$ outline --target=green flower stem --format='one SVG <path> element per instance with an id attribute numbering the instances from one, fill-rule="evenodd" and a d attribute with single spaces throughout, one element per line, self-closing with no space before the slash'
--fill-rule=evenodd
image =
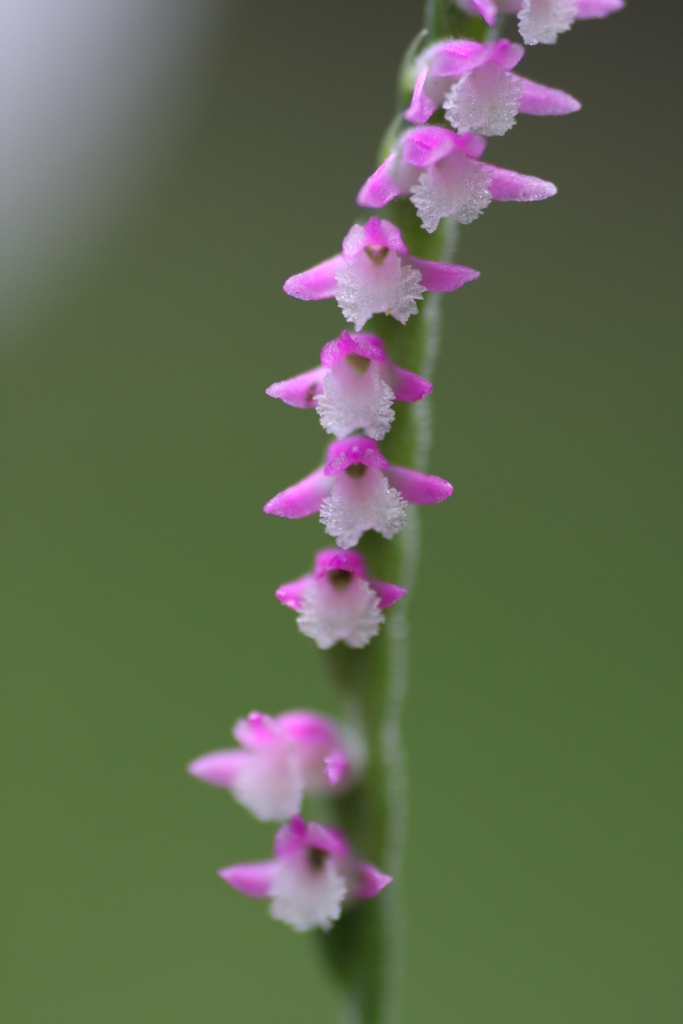
<path id="1" fill-rule="evenodd" d="M 347 1024 L 398 1024 L 403 952 L 403 931 L 399 879 L 406 826 L 406 789 L 400 727 L 401 708 L 407 687 L 407 611 L 409 596 L 386 612 L 386 623 L 378 637 L 360 651 L 339 644 L 326 653 L 327 665 L 346 703 L 348 718 L 360 728 L 367 746 L 368 764 L 362 782 L 334 805 L 337 818 L 360 854 L 396 879 L 376 900 L 360 903 L 345 912 L 333 929 L 322 936 L 323 947 L 345 993 L 344 1019 Z M 428 293 L 420 304 L 420 311 L 404 326 L 388 316 L 374 316 L 364 329 L 379 334 L 385 341 L 390 360 L 431 380 L 440 340 L 441 295 Z M 417 509 L 411 508 L 406 528 L 391 542 L 371 531 L 360 542 L 372 576 L 413 588 L 419 556 L 419 522 Z M 390 462 L 425 471 L 431 443 L 430 397 L 412 405 L 396 405 L 396 419 L 381 448 Z M 431 236 L 421 229 L 411 202 L 399 198 L 381 214 L 399 227 L 411 253 L 420 258 L 448 262 L 454 258 L 457 227 L 444 221 Z M 414 52 L 417 48 L 450 35 L 481 39 L 486 28 L 481 19 L 468 18 L 445 0 L 429 0 L 425 13 L 425 29 L 410 47 Z M 406 75 L 408 60 L 402 63 L 398 84 L 397 107 L 400 113 L 409 104 L 411 85 Z M 380 155 L 383 160 L 397 135 L 407 127 L 399 115 L 387 131 Z"/>

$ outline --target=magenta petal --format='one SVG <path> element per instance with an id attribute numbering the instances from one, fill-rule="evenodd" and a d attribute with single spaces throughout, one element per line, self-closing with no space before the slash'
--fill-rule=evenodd
<path id="1" fill-rule="evenodd" d="M 482 166 L 491 173 L 491 180 L 489 186 L 492 198 L 498 201 L 518 201 L 525 202 L 542 200 L 557 195 L 557 189 L 554 184 L 532 176 L 525 175 L 509 170 L 496 167 L 492 165 L 484 164 Z"/>
<path id="2" fill-rule="evenodd" d="M 495 23 L 498 12 L 496 4 L 493 0 L 472 0 L 473 5 L 477 9 L 488 25 L 493 26 Z"/>
<path id="3" fill-rule="evenodd" d="M 623 9 L 625 5 L 624 0 L 578 0 L 576 16 L 577 19 L 603 18 L 611 14 Z"/>
<path id="4" fill-rule="evenodd" d="M 524 46 L 518 43 L 514 43 L 507 39 L 501 39 L 490 45 L 490 59 L 504 70 L 511 71 L 522 59 L 525 51 Z"/>
<path id="5" fill-rule="evenodd" d="M 487 62 L 491 53 L 491 47 L 487 44 L 467 39 L 450 39 L 437 44 L 432 51 L 432 56 L 429 62 L 429 68 L 432 76 L 450 78 L 463 75 Z"/>
<path id="6" fill-rule="evenodd" d="M 239 719 L 235 724 L 232 731 L 235 739 L 243 746 L 253 750 L 269 746 L 277 739 L 278 729 L 276 722 L 272 717 L 257 711 L 250 712 L 246 719 Z"/>
<path id="7" fill-rule="evenodd" d="M 316 848 L 325 850 L 333 856 L 343 858 L 350 856 L 352 850 L 349 842 L 343 833 L 338 829 L 331 826 L 324 826 L 315 822 L 309 822 L 307 832 L 307 845 Z"/>
<path id="8" fill-rule="evenodd" d="M 189 773 L 203 781 L 209 784 L 226 788 L 231 788 L 235 778 L 247 757 L 252 756 L 245 752 L 237 750 L 221 750 L 202 755 L 191 762 L 187 767 Z"/>
<path id="9" fill-rule="evenodd" d="M 323 746 L 331 746 L 338 741 L 338 731 L 332 722 L 318 713 L 306 710 L 291 710 L 278 716 L 278 721 L 284 732 L 290 740 L 297 744 Z"/>
<path id="10" fill-rule="evenodd" d="M 445 480 L 436 476 L 421 473 L 407 468 L 390 465 L 384 472 L 391 486 L 395 487 L 408 502 L 421 505 L 441 502 L 449 497 L 453 491 L 452 485 Z"/>
<path id="11" fill-rule="evenodd" d="M 325 476 L 330 477 L 335 475 L 354 465 L 374 466 L 383 469 L 389 464 L 379 450 L 376 441 L 365 436 L 353 435 L 353 436 L 331 443 L 328 448 L 324 472 Z"/>
<path id="12" fill-rule="evenodd" d="M 281 826 L 277 831 L 274 838 L 274 852 L 277 859 L 285 858 L 301 849 L 307 845 L 307 827 L 301 815 L 297 815 Z"/>
<path id="13" fill-rule="evenodd" d="M 284 291 L 289 295 L 305 300 L 314 300 L 330 298 L 334 296 L 337 287 L 336 280 L 336 274 L 344 265 L 344 257 L 340 254 L 321 263 L 306 271 L 288 278 L 283 287 Z"/>
<path id="14" fill-rule="evenodd" d="M 354 575 L 367 580 L 368 576 L 363 555 L 357 551 L 349 551 L 336 548 L 330 548 L 319 551 L 315 556 L 314 578 L 321 579 L 328 571 L 341 570 L 350 572 Z"/>
<path id="15" fill-rule="evenodd" d="M 403 114 L 404 120 L 414 124 L 422 124 L 429 120 L 429 119 L 436 110 L 438 105 L 426 93 L 424 87 L 429 71 L 429 67 L 424 67 L 420 73 L 416 82 L 410 105 Z"/>
<path id="16" fill-rule="evenodd" d="M 389 364 L 380 372 L 383 378 L 393 391 L 396 401 L 410 403 L 419 401 L 433 390 L 431 383 L 418 375 L 393 364 Z"/>
<path id="17" fill-rule="evenodd" d="M 303 606 L 303 594 L 307 587 L 315 580 L 312 574 L 308 574 L 281 586 L 274 594 L 280 602 L 287 607 L 300 611 Z"/>
<path id="18" fill-rule="evenodd" d="M 324 367 L 321 366 L 284 381 L 275 383 L 266 389 L 266 394 L 272 397 L 280 399 L 287 404 L 299 408 L 315 408 L 316 403 L 315 398 L 322 393 L 322 384 L 326 371 Z"/>
<path id="19" fill-rule="evenodd" d="M 396 158 L 396 154 L 392 153 L 366 181 L 358 193 L 356 200 L 358 206 L 376 208 L 382 207 L 399 195 L 401 191 L 392 174 L 392 168 Z"/>
<path id="20" fill-rule="evenodd" d="M 387 359 L 383 340 L 379 336 L 368 333 L 350 333 L 344 330 L 338 338 L 327 343 L 321 351 L 321 360 L 323 367 L 328 368 L 333 366 L 346 355 L 353 354 L 381 363 L 386 363 Z"/>
<path id="21" fill-rule="evenodd" d="M 263 899 L 267 898 L 279 867 L 277 861 L 272 860 L 236 864 L 219 870 L 218 874 L 235 889 L 251 897 Z"/>
<path id="22" fill-rule="evenodd" d="M 545 86 L 524 78 L 520 78 L 523 84 L 523 92 L 519 109 L 519 113 L 541 116 L 555 116 L 567 114 L 581 110 L 581 103 L 566 92 Z"/>
<path id="23" fill-rule="evenodd" d="M 377 217 L 371 217 L 364 225 L 354 224 L 343 240 L 342 247 L 343 256 L 345 260 L 350 260 L 362 250 L 368 246 L 374 246 L 391 250 L 402 256 L 407 256 L 408 248 L 403 240 L 399 229 L 388 220 Z"/>
<path id="24" fill-rule="evenodd" d="M 456 134 L 448 129 L 438 126 L 426 126 L 412 129 L 403 137 L 401 148 L 401 159 L 415 167 L 429 167 L 446 157 L 456 149 L 462 148 L 462 141 Z"/>
<path id="25" fill-rule="evenodd" d="M 373 579 L 370 584 L 380 598 L 379 609 L 383 610 L 397 602 L 402 597 L 409 593 L 406 589 L 397 585 Z"/>
<path id="26" fill-rule="evenodd" d="M 458 265 L 434 262 L 419 259 L 411 255 L 407 261 L 422 273 L 422 284 L 428 291 L 441 292 L 448 292 L 456 290 L 465 284 L 476 279 L 480 276 L 480 272 L 471 268 Z"/>
<path id="27" fill-rule="evenodd" d="M 323 501 L 331 491 L 331 482 L 326 477 L 323 469 L 319 469 L 289 488 L 278 494 L 264 506 L 264 512 L 282 517 L 291 519 L 304 517 L 318 512 Z"/>
<path id="28" fill-rule="evenodd" d="M 358 875 L 358 884 L 353 894 L 356 899 L 368 899 L 376 897 L 384 887 L 393 881 L 392 877 L 381 872 L 369 862 L 357 862 L 356 868 Z"/>
<path id="29" fill-rule="evenodd" d="M 331 786 L 336 786 L 345 780 L 349 773 L 351 765 L 349 760 L 344 751 L 340 749 L 335 749 L 324 758 L 325 764 L 324 772 Z"/>

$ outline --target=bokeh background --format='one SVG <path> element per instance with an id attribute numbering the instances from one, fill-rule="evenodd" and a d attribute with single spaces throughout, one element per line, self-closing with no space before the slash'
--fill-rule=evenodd
<path id="1" fill-rule="evenodd" d="M 183 772 L 189 758 L 227 743 L 232 720 L 254 708 L 336 707 L 317 652 L 273 597 L 275 587 L 305 570 L 324 535 L 316 521 L 289 523 L 261 515 L 262 503 L 316 463 L 323 439 L 314 417 L 265 398 L 266 385 L 312 366 L 322 344 L 343 324 L 335 303 L 299 304 L 281 293 L 284 278 L 333 253 L 352 220 L 354 192 L 372 168 L 378 139 L 392 112 L 394 69 L 422 19 L 419 0 L 209 2 L 138 0 L 3 0 L 2 21 L 0 374 L 2 427 L 0 609 L 2 677 L 3 933 L 1 1016 L 4 1024 L 247 1024 L 334 1021 L 336 1004 L 310 937 L 295 935 L 215 877 L 219 865 L 268 855 L 273 831 Z M 444 1024 L 674 1024 L 681 1020 L 681 512 L 680 5 L 632 1 L 625 13 L 577 26 L 556 45 L 528 50 L 523 73 L 580 97 L 584 111 L 562 119 L 521 118 L 513 133 L 490 144 L 489 160 L 556 181 L 559 197 L 538 205 L 495 204 L 461 235 L 459 261 L 482 269 L 482 279 L 446 300 L 446 330 L 436 381 L 434 471 L 455 482 L 455 497 L 425 514 L 424 559 L 412 606 L 412 684 L 404 719 L 412 796 L 404 894 L 410 923 L 404 1020 Z"/>

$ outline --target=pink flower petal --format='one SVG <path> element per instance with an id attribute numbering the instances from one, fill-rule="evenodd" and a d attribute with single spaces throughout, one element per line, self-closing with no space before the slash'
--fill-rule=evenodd
<path id="1" fill-rule="evenodd" d="M 187 767 L 188 772 L 197 778 L 209 784 L 225 788 L 231 787 L 238 772 L 243 765 L 246 757 L 252 756 L 245 752 L 237 750 L 220 750 L 203 755 L 193 760 Z"/>
<path id="2" fill-rule="evenodd" d="M 436 110 L 438 105 L 431 99 L 425 91 L 425 82 L 429 72 L 429 67 L 424 67 L 420 73 L 417 79 L 410 105 L 403 114 L 404 120 L 414 124 L 422 124 L 429 120 L 429 119 Z"/>
<path id="3" fill-rule="evenodd" d="M 280 399 L 287 404 L 299 408 L 315 408 L 317 396 L 322 393 L 322 383 L 326 370 L 321 366 L 297 376 L 281 382 L 275 383 L 266 389 L 266 394 L 272 397 Z"/>
<path id="4" fill-rule="evenodd" d="M 399 195 L 401 191 L 392 174 L 392 168 L 397 158 L 393 152 L 366 181 L 357 194 L 356 201 L 359 206 L 363 207 L 378 208 L 384 206 Z"/>
<path id="5" fill-rule="evenodd" d="M 385 468 L 388 464 L 384 456 L 380 453 L 376 442 L 370 438 L 355 435 L 348 438 L 334 442 L 329 446 L 324 471 L 326 477 L 334 476 L 354 465 L 374 466 L 380 468 Z"/>
<path id="6" fill-rule="evenodd" d="M 409 131 L 403 138 L 401 144 L 401 159 L 410 164 L 417 167 L 428 167 L 443 159 L 456 149 L 462 149 L 468 143 L 454 133 L 444 128 L 437 126 L 424 126 Z"/>
<path id="7" fill-rule="evenodd" d="M 336 290 L 336 274 L 344 265 L 344 258 L 340 254 L 321 263 L 306 271 L 288 278 L 282 289 L 289 295 L 304 300 L 312 300 L 332 298 Z"/>
<path id="8" fill-rule="evenodd" d="M 578 0 L 576 19 L 582 19 L 603 18 L 611 14 L 622 10 L 625 6 L 624 0 Z"/>
<path id="9" fill-rule="evenodd" d="M 416 374 L 401 368 L 393 364 L 389 364 L 382 372 L 382 377 L 394 392 L 396 401 L 410 403 L 418 401 L 433 391 L 432 383 Z"/>
<path id="10" fill-rule="evenodd" d="M 239 719 L 232 730 L 234 738 L 243 746 L 251 750 L 255 750 L 272 745 L 273 741 L 278 739 L 278 728 L 277 723 L 273 718 L 258 711 L 250 712 L 246 719 Z"/>
<path id="11" fill-rule="evenodd" d="M 279 493 L 264 506 L 264 512 L 282 517 L 291 519 L 304 517 L 318 512 L 323 501 L 330 491 L 331 483 L 327 478 L 323 469 L 318 469 L 294 485 Z"/>
<path id="12" fill-rule="evenodd" d="M 402 597 L 409 593 L 406 589 L 397 585 L 373 579 L 370 584 L 380 598 L 380 609 L 383 610 L 397 602 Z"/>
<path id="13" fill-rule="evenodd" d="M 275 595 L 280 602 L 287 607 L 300 611 L 303 606 L 303 595 L 305 591 L 310 585 L 314 578 L 312 574 L 307 574 L 298 579 L 285 584 L 278 588 Z"/>
<path id="14" fill-rule="evenodd" d="M 479 12 L 488 25 L 493 26 L 495 23 L 498 11 L 496 4 L 493 0 L 472 0 L 473 5 Z"/>
<path id="15" fill-rule="evenodd" d="M 309 822 L 307 830 L 307 846 L 324 850 L 335 857 L 344 858 L 351 855 L 351 845 L 341 830 L 328 826 L 324 826 L 315 822 Z"/>
<path id="16" fill-rule="evenodd" d="M 358 875 L 358 885 L 353 894 L 356 899 L 368 899 L 376 897 L 384 887 L 394 880 L 392 877 L 381 872 L 371 864 L 367 862 L 358 862 L 356 868 Z"/>
<path id="17" fill-rule="evenodd" d="M 520 113 L 541 116 L 557 116 L 575 112 L 581 109 L 581 103 L 568 93 L 542 85 L 522 77 L 523 91 L 519 109 Z"/>
<path id="18" fill-rule="evenodd" d="M 317 552 L 315 559 L 314 578 L 321 579 L 327 572 L 337 570 L 347 571 L 362 579 L 368 579 L 364 556 L 358 551 L 344 551 L 337 548 L 330 548 Z"/>
<path id="19" fill-rule="evenodd" d="M 281 826 L 276 833 L 274 840 L 274 849 L 275 857 L 279 860 L 290 856 L 306 846 L 307 832 L 306 824 L 300 815 L 296 815 L 292 819 Z"/>
<path id="20" fill-rule="evenodd" d="M 350 260 L 363 249 L 369 246 L 388 249 L 396 253 L 400 256 L 407 256 L 408 248 L 403 240 L 399 229 L 388 220 L 372 217 L 363 225 L 354 224 L 343 240 L 342 249 L 344 260 Z"/>
<path id="21" fill-rule="evenodd" d="M 407 502 L 421 505 L 441 502 L 449 497 L 453 491 L 452 485 L 445 480 L 436 476 L 421 473 L 407 468 L 390 465 L 385 472 L 391 486 L 397 489 Z"/>
<path id="22" fill-rule="evenodd" d="M 428 291 L 441 292 L 448 292 L 456 290 L 465 284 L 476 279 L 480 276 L 480 272 L 471 268 L 458 265 L 435 262 L 423 260 L 410 256 L 409 263 L 421 272 L 423 285 Z"/>
<path id="23" fill-rule="evenodd" d="M 321 354 L 321 361 L 324 368 L 329 368 L 333 366 L 343 357 L 350 354 L 358 355 L 376 362 L 386 363 L 387 359 L 383 340 L 377 335 L 366 333 L 351 333 L 347 331 L 343 331 L 338 339 L 328 342 L 323 348 Z"/>
<path id="24" fill-rule="evenodd" d="M 489 45 L 466 39 L 451 39 L 437 44 L 431 51 L 432 56 L 429 60 L 429 74 L 436 77 L 451 78 L 463 75 L 486 62 L 490 59 L 491 49 Z"/>
<path id="25" fill-rule="evenodd" d="M 278 716 L 278 721 L 283 731 L 289 739 L 298 744 L 317 746 L 331 746 L 338 742 L 338 731 L 333 722 L 318 713 L 306 710 L 291 710 Z"/>
<path id="26" fill-rule="evenodd" d="M 279 866 L 276 860 L 267 860 L 233 865 L 217 871 L 219 875 L 235 889 L 251 897 L 264 899 L 269 896 L 271 887 Z"/>
<path id="27" fill-rule="evenodd" d="M 344 751 L 340 749 L 334 749 L 325 759 L 325 774 L 331 786 L 337 786 L 346 779 L 350 770 L 350 762 Z"/>
<path id="28" fill-rule="evenodd" d="M 492 165 L 482 164 L 491 174 L 491 181 L 489 187 L 492 198 L 499 201 L 539 201 L 557 195 L 557 189 L 554 184 L 535 177 L 521 174 L 510 170 L 495 167 Z"/>

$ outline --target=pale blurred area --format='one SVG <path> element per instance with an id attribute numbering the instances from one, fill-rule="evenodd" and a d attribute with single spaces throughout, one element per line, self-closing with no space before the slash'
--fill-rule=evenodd
<path id="1" fill-rule="evenodd" d="M 164 161 L 171 160 L 194 113 L 201 93 L 201 57 L 217 18 L 224 16 L 227 5 L 211 0 L 0 0 L 0 318 L 22 319 L 33 307 L 33 295 L 68 283 L 102 240 L 113 230 L 131 202 L 157 176 Z"/>

